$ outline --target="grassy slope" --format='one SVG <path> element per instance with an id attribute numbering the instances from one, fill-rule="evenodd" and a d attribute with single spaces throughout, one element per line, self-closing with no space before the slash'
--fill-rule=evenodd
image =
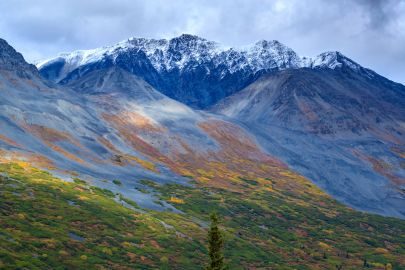
<path id="1" fill-rule="evenodd" d="M 335 269 L 342 264 L 344 269 L 358 269 L 364 266 L 364 258 L 372 269 L 389 269 L 389 264 L 395 269 L 405 269 L 405 221 L 356 212 L 337 203 L 307 181 L 287 171 L 285 179 L 253 178 L 241 178 L 237 181 L 241 191 L 232 191 L 196 182 L 196 188 L 173 185 L 158 185 L 151 181 L 143 181 L 146 192 L 159 192 L 161 199 L 175 204 L 185 214 L 164 213 L 129 209 L 116 202 L 112 193 L 88 186 L 80 181 L 69 183 L 54 178 L 50 174 L 31 167 L 24 163 L 2 163 L 0 167 L 0 220 L 0 269 L 198 269 L 202 269 L 206 256 L 205 242 L 206 230 L 197 225 L 196 220 L 208 220 L 208 214 L 212 211 L 217 211 L 223 219 L 223 228 L 226 232 L 226 257 L 232 269 Z M 293 178 L 299 186 L 288 186 Z"/>
<path id="2" fill-rule="evenodd" d="M 30 167 L 23 167 L 17 164 L 1 164 L 0 171 L 7 173 L 8 177 L 0 177 L 0 269 L 154 269 L 161 269 L 156 265 L 163 266 L 168 259 L 172 265 L 181 265 L 186 268 L 191 268 L 203 260 L 193 252 L 193 249 L 203 253 L 202 245 L 176 235 L 175 229 L 165 229 L 159 218 L 163 218 L 169 223 L 175 223 L 185 234 L 189 231 L 201 237 L 205 233 L 194 224 L 180 216 L 167 213 L 154 215 L 154 213 L 144 214 L 129 209 L 114 201 L 110 192 L 87 186 L 79 182 L 70 183 L 59 180 L 47 173 Z M 83 237 L 84 241 L 73 240 L 68 233 Z"/>

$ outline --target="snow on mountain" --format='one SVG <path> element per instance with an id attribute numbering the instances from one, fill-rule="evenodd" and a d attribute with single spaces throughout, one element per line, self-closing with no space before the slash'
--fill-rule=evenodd
<path id="1" fill-rule="evenodd" d="M 191 61 L 195 65 L 207 62 L 212 61 L 215 67 L 225 65 L 230 72 L 233 73 L 241 69 L 250 69 L 254 72 L 269 69 L 276 69 L 299 68 L 305 67 L 314 68 L 329 68 L 334 69 L 345 65 L 356 71 L 360 70 L 361 66 L 353 61 L 345 57 L 340 52 L 326 52 L 312 58 L 304 57 L 299 57 L 293 50 L 281 43 L 275 40 L 270 41 L 262 40 L 250 45 L 237 48 L 226 47 L 216 42 L 211 41 L 192 35 L 184 34 L 169 40 L 163 39 L 132 38 L 120 42 L 115 45 L 88 50 L 79 50 L 69 53 L 62 53 L 56 57 L 38 62 L 36 66 L 40 70 L 52 64 L 59 63 L 64 63 L 63 71 L 56 80 L 61 80 L 70 72 L 78 67 L 97 62 L 109 57 L 114 62 L 119 54 L 127 52 L 134 53 L 144 53 L 157 71 L 169 71 L 174 69 L 183 70 Z"/>
<path id="2" fill-rule="evenodd" d="M 64 53 L 54 58 L 40 62 L 37 66 L 44 78 L 63 84 L 73 81 L 96 69 L 103 69 L 117 66 L 141 78 L 150 84 L 164 95 L 198 109 L 209 108 L 220 100 L 235 93 L 244 88 L 264 74 L 287 69 L 309 68 L 314 69 L 324 68 L 333 69 L 349 69 L 372 78 L 375 73 L 362 67 L 339 52 L 327 52 L 313 58 L 301 57 L 290 48 L 277 41 L 262 40 L 246 46 L 234 48 L 224 46 L 216 42 L 210 41 L 194 35 L 185 34 L 171 39 L 157 39 L 131 38 L 114 45 L 91 50 L 82 50 L 69 53 Z"/>
<path id="3" fill-rule="evenodd" d="M 263 40 L 251 45 L 239 48 L 232 48 L 226 47 L 216 42 L 210 41 L 196 36 L 184 34 L 169 40 L 159 39 L 131 38 L 112 46 L 89 50 L 80 50 L 69 53 L 63 53 L 54 58 L 42 61 L 37 64 L 38 69 L 42 69 L 52 64 L 64 62 L 65 66 L 63 71 L 56 80 L 61 80 L 68 73 L 78 67 L 97 62 L 102 60 L 108 57 L 115 61 L 118 55 L 125 52 L 138 53 L 143 52 L 157 71 L 169 71 L 175 69 L 182 70 L 191 63 L 195 65 L 207 62 L 212 61 L 215 67 L 225 65 L 231 73 L 235 72 L 240 69 L 244 69 L 248 68 L 255 72 L 263 69 L 288 68 L 297 68 L 302 66 L 301 60 L 295 52 L 286 46 L 277 41 L 269 41 Z"/>
<path id="4" fill-rule="evenodd" d="M 350 69 L 350 70 L 355 72 L 366 76 L 372 78 L 377 74 L 373 71 L 363 67 L 359 64 L 343 55 L 342 53 L 335 51 L 330 51 L 326 52 L 320 54 L 314 58 L 302 57 L 302 61 L 301 63 L 302 67 L 306 67 L 314 69 L 323 68 L 332 69 L 336 69 L 345 67 Z"/>

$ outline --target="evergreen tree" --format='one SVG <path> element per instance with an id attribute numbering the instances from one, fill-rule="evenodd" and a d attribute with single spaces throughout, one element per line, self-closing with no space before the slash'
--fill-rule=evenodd
<path id="1" fill-rule="evenodd" d="M 208 233 L 208 240 L 209 248 L 208 246 L 209 252 L 210 262 L 206 269 L 207 270 L 223 270 L 227 269 L 225 266 L 224 261 L 224 257 L 222 251 L 224 243 L 222 234 L 218 227 L 219 221 L 218 222 L 218 217 L 216 213 L 212 213 L 210 217 L 211 221 L 211 225 L 209 230 Z"/>

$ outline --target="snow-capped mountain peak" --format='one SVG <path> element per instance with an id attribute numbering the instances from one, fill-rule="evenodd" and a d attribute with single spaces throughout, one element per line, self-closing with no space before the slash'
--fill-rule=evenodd
<path id="1" fill-rule="evenodd" d="M 254 45 L 247 48 L 248 56 L 251 65 L 256 71 L 264 69 L 274 69 L 297 68 L 300 66 L 300 59 L 298 55 L 290 48 L 276 40 L 266 41 L 268 40 L 262 40 L 255 43 Z"/>
<path id="2" fill-rule="evenodd" d="M 339 52 L 326 52 L 312 58 L 305 57 L 301 57 L 290 48 L 276 40 L 262 40 L 250 45 L 239 47 L 228 47 L 216 42 L 205 39 L 194 35 L 185 34 L 169 39 L 150 39 L 133 37 L 111 46 L 88 50 L 80 50 L 69 53 L 61 53 L 57 57 L 39 62 L 37 66 L 39 70 L 46 69 L 48 66 L 57 64 L 64 67 L 54 80 L 59 81 L 65 77 L 68 73 L 81 66 L 104 60 L 107 58 L 114 62 L 119 55 L 124 53 L 135 54 L 144 54 L 153 66 L 158 72 L 169 71 L 176 69 L 181 71 L 185 68 L 210 62 L 212 67 L 225 66 L 230 73 L 234 73 L 242 69 L 248 69 L 254 72 L 265 70 L 306 67 L 311 68 L 328 68 L 333 69 L 341 67 L 344 65 L 356 71 L 362 70 L 361 66 L 343 55 Z"/>
<path id="3" fill-rule="evenodd" d="M 39 62 L 36 66 L 40 69 L 44 69 L 51 64 L 60 63 L 66 63 L 64 70 L 57 79 L 61 79 L 77 67 L 103 60 L 105 58 L 110 58 L 114 61 L 117 56 L 121 53 L 128 53 L 135 54 L 144 53 L 157 71 L 166 70 L 183 69 L 192 62 L 200 64 L 206 62 L 213 61 L 215 66 L 224 65 L 228 67 L 230 72 L 243 68 L 248 67 L 255 72 L 262 69 L 287 68 L 295 68 L 299 66 L 299 58 L 294 51 L 277 41 L 270 41 L 262 40 L 251 45 L 238 48 L 231 48 L 212 41 L 194 35 L 184 34 L 170 39 L 160 39 L 130 38 L 111 46 L 88 50 L 80 50 L 69 53 L 61 53 L 57 57 Z M 229 62 L 233 60 L 237 60 L 239 67 Z"/>
<path id="4" fill-rule="evenodd" d="M 314 68 L 327 68 L 334 69 L 342 67 L 344 65 L 346 65 L 355 70 L 357 70 L 361 68 L 361 66 L 356 63 L 343 55 L 343 54 L 337 51 L 329 51 L 320 54 L 314 58 L 309 61 L 309 67 Z"/>
<path id="5" fill-rule="evenodd" d="M 338 52 L 327 52 L 312 58 L 300 57 L 295 51 L 276 40 L 262 40 L 246 46 L 236 47 L 229 47 L 194 35 L 184 34 L 170 39 L 150 39 L 134 37 L 120 42 L 114 45 L 90 50 L 81 50 L 70 53 L 64 53 L 54 58 L 42 62 L 37 65 L 41 73 L 44 77 L 64 84 L 81 77 L 95 69 L 109 68 L 113 66 L 119 67 L 142 78 L 164 94 L 172 98 L 197 108 L 207 108 L 219 100 L 243 88 L 265 73 L 287 69 L 309 68 L 316 69 L 335 69 L 343 67 L 347 67 L 358 73 L 365 74 L 370 77 L 371 72 Z"/>
<path id="6" fill-rule="evenodd" d="M 322 53 L 317 56 L 313 58 L 302 57 L 302 67 L 306 67 L 314 69 L 331 69 L 333 70 L 343 68 L 347 68 L 356 73 L 361 74 L 367 77 L 372 78 L 375 76 L 375 72 L 369 69 L 363 67 L 359 64 L 349 58 L 345 56 L 340 52 L 336 51 L 328 51 L 323 53 Z"/>

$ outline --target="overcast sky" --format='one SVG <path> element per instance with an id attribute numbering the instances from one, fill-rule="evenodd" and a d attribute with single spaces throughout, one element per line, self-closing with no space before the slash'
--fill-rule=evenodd
<path id="1" fill-rule="evenodd" d="M 51 57 L 59 53 L 79 49 L 88 49 L 112 44 L 130 37 L 168 38 L 185 33 L 195 34 L 208 39 L 217 41 L 229 46 L 246 45 L 262 39 L 272 40 L 276 39 L 295 50 L 301 56 L 313 56 L 328 50 L 337 50 L 356 61 L 395 81 L 405 84 L 405 0 L 272 0 L 216 0 L 212 1 L 174 0 L 108 0 L 0 0 L 0 37 L 5 39 L 30 61 Z"/>

